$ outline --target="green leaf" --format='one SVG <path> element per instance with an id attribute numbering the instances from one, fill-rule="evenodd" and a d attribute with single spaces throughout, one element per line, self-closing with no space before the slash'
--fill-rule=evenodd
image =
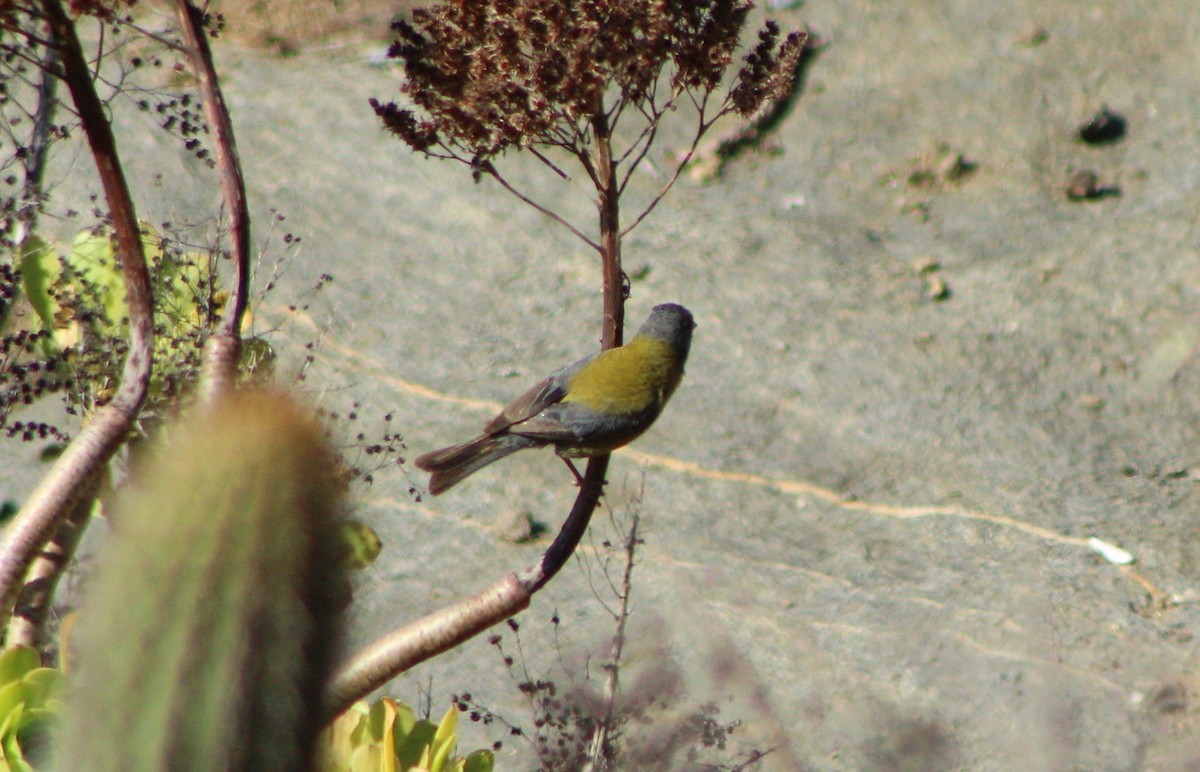
<path id="1" fill-rule="evenodd" d="M 368 735 L 370 730 L 370 712 L 368 704 L 364 701 L 358 701 L 336 721 L 353 720 L 357 719 L 349 733 L 349 741 L 354 746 L 368 742 L 369 738 L 364 740 L 364 735 Z"/>
<path id="2" fill-rule="evenodd" d="M 454 744 L 457 739 L 456 733 L 458 720 L 458 710 L 455 705 L 451 705 L 443 716 L 434 738 L 434 742 L 435 746 L 441 746 L 448 742 Z"/>
<path id="3" fill-rule="evenodd" d="M 41 463 L 51 463 L 58 459 L 67 447 L 66 443 L 56 442 L 52 442 L 44 446 L 38 453 L 38 461 Z"/>
<path id="4" fill-rule="evenodd" d="M 372 528 L 360 522 L 352 520 L 348 520 L 341 523 L 341 536 L 345 543 L 346 551 L 345 559 L 348 567 L 355 570 L 362 569 L 372 564 L 382 551 L 382 543 L 377 534 Z"/>
<path id="5" fill-rule="evenodd" d="M 10 740 L 15 741 L 21 729 L 25 726 L 26 704 L 25 700 L 20 700 L 11 706 L 6 712 L 6 716 L 3 726 L 3 731 L 0 731 L 0 742 L 4 743 L 7 751 Z M 20 696 L 24 696 L 24 689 L 16 689 Z"/>
<path id="6" fill-rule="evenodd" d="M 371 740 L 378 742 L 383 738 L 386 729 L 385 724 L 387 717 L 388 710 L 385 701 L 381 699 L 372 705 L 369 712 L 368 717 L 367 731 Z"/>
<path id="7" fill-rule="evenodd" d="M 0 715 L 0 738 L 16 734 L 16 725 L 20 720 L 22 709 L 22 704 L 18 702 L 14 705 L 7 707 Z"/>
<path id="8" fill-rule="evenodd" d="M 0 684 L 7 684 L 18 681 L 28 673 L 41 667 L 40 656 L 36 650 L 27 646 L 15 646 L 0 652 Z"/>
<path id="9" fill-rule="evenodd" d="M 54 329 L 58 303 L 50 294 L 50 289 L 61 273 L 62 267 L 57 253 L 47 241 L 33 235 L 20 246 L 20 269 L 22 276 L 22 289 L 41 321 L 44 329 Z"/>
<path id="10" fill-rule="evenodd" d="M 494 753 L 489 750 L 477 750 L 469 755 L 465 761 L 463 772 L 493 772 L 494 768 Z"/>
<path id="11" fill-rule="evenodd" d="M 430 772 L 444 772 L 446 765 L 457 745 L 457 739 L 456 734 L 452 733 L 447 737 L 442 737 L 439 741 L 436 737 L 432 746 L 433 750 L 432 757 L 429 766 Z"/>
<path id="12" fill-rule="evenodd" d="M 30 690 L 30 704 L 39 706 L 44 704 L 61 693 L 64 683 L 64 674 L 59 670 L 52 668 L 39 667 L 23 676 L 22 681 Z"/>
<path id="13" fill-rule="evenodd" d="M 8 769 L 33 772 L 33 768 L 25 761 L 23 753 L 15 733 L 9 733 L 4 736 L 0 742 L 3 748 L 4 758 Z"/>
<path id="14" fill-rule="evenodd" d="M 19 724 L 29 689 L 19 682 L 13 682 L 0 687 L 0 716 L 4 717 L 3 724 L 0 724 L 0 737 L 13 733 L 19 728 Z"/>
<path id="15" fill-rule="evenodd" d="M 415 723 L 407 734 L 402 737 L 397 733 L 396 740 L 396 754 L 400 761 L 402 770 L 416 765 L 421 759 L 422 755 L 432 741 L 437 729 L 432 723 L 426 720 L 422 720 Z"/>
<path id="16" fill-rule="evenodd" d="M 128 315 L 128 310 L 124 280 L 116 260 L 114 243 L 108 235 L 97 235 L 90 231 L 84 231 L 76 236 L 71 250 L 66 259 L 67 266 L 76 283 L 81 283 L 93 290 L 110 328 L 117 328 Z"/>
<path id="17" fill-rule="evenodd" d="M 351 755 L 350 764 L 350 772 L 378 772 L 382 769 L 383 763 L 384 750 L 376 745 L 364 745 L 354 749 Z"/>
<path id="18" fill-rule="evenodd" d="M 395 704 L 396 711 L 395 726 L 397 737 L 397 742 L 412 731 L 417 721 L 415 712 L 405 703 L 399 702 Z"/>

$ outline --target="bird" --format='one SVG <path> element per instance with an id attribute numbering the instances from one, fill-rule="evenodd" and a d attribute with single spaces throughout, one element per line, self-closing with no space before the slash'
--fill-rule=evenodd
<path id="1" fill-rule="evenodd" d="M 466 442 L 433 451 L 414 459 L 417 467 L 431 473 L 428 490 L 431 495 L 441 494 L 475 472 L 511 454 L 524 449 L 551 446 L 580 480 L 570 459 L 603 455 L 636 439 L 651 426 L 681 382 L 695 326 L 693 315 L 680 304 L 667 303 L 656 305 L 636 335 L 627 344 L 585 357 L 559 368 L 510 403 L 486 425 L 481 435 Z"/>

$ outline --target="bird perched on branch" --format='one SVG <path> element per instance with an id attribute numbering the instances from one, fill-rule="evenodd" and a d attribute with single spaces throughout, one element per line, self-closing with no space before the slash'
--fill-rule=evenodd
<path id="1" fill-rule="evenodd" d="M 504 408 L 476 439 L 419 456 L 415 461 L 416 467 L 432 473 L 428 491 L 436 496 L 480 469 L 522 449 L 552 446 L 579 477 L 568 459 L 603 455 L 634 440 L 651 426 L 677 387 L 683 375 L 695 324 L 691 312 L 678 304 L 662 304 L 655 307 L 634 338 L 625 345 L 589 356 L 560 368 Z"/>

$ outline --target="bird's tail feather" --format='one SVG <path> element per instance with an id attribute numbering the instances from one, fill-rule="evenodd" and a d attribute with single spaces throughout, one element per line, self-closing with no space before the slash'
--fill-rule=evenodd
<path id="1" fill-rule="evenodd" d="M 502 434 L 498 435 L 484 435 L 468 442 L 428 453 L 417 458 L 414 462 L 418 468 L 431 472 L 429 491 L 431 495 L 440 494 L 476 471 L 517 451 L 546 444 L 540 441 L 516 435 Z"/>

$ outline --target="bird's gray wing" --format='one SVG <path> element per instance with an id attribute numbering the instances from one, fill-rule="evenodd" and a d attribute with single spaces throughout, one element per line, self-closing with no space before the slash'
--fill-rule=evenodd
<path id="1" fill-rule="evenodd" d="M 591 355 L 571 363 L 557 370 L 507 405 L 484 429 L 485 434 L 492 435 L 506 430 L 515 425 L 528 421 L 548 407 L 561 401 L 568 391 L 569 385 L 576 374 L 598 355 Z"/>

